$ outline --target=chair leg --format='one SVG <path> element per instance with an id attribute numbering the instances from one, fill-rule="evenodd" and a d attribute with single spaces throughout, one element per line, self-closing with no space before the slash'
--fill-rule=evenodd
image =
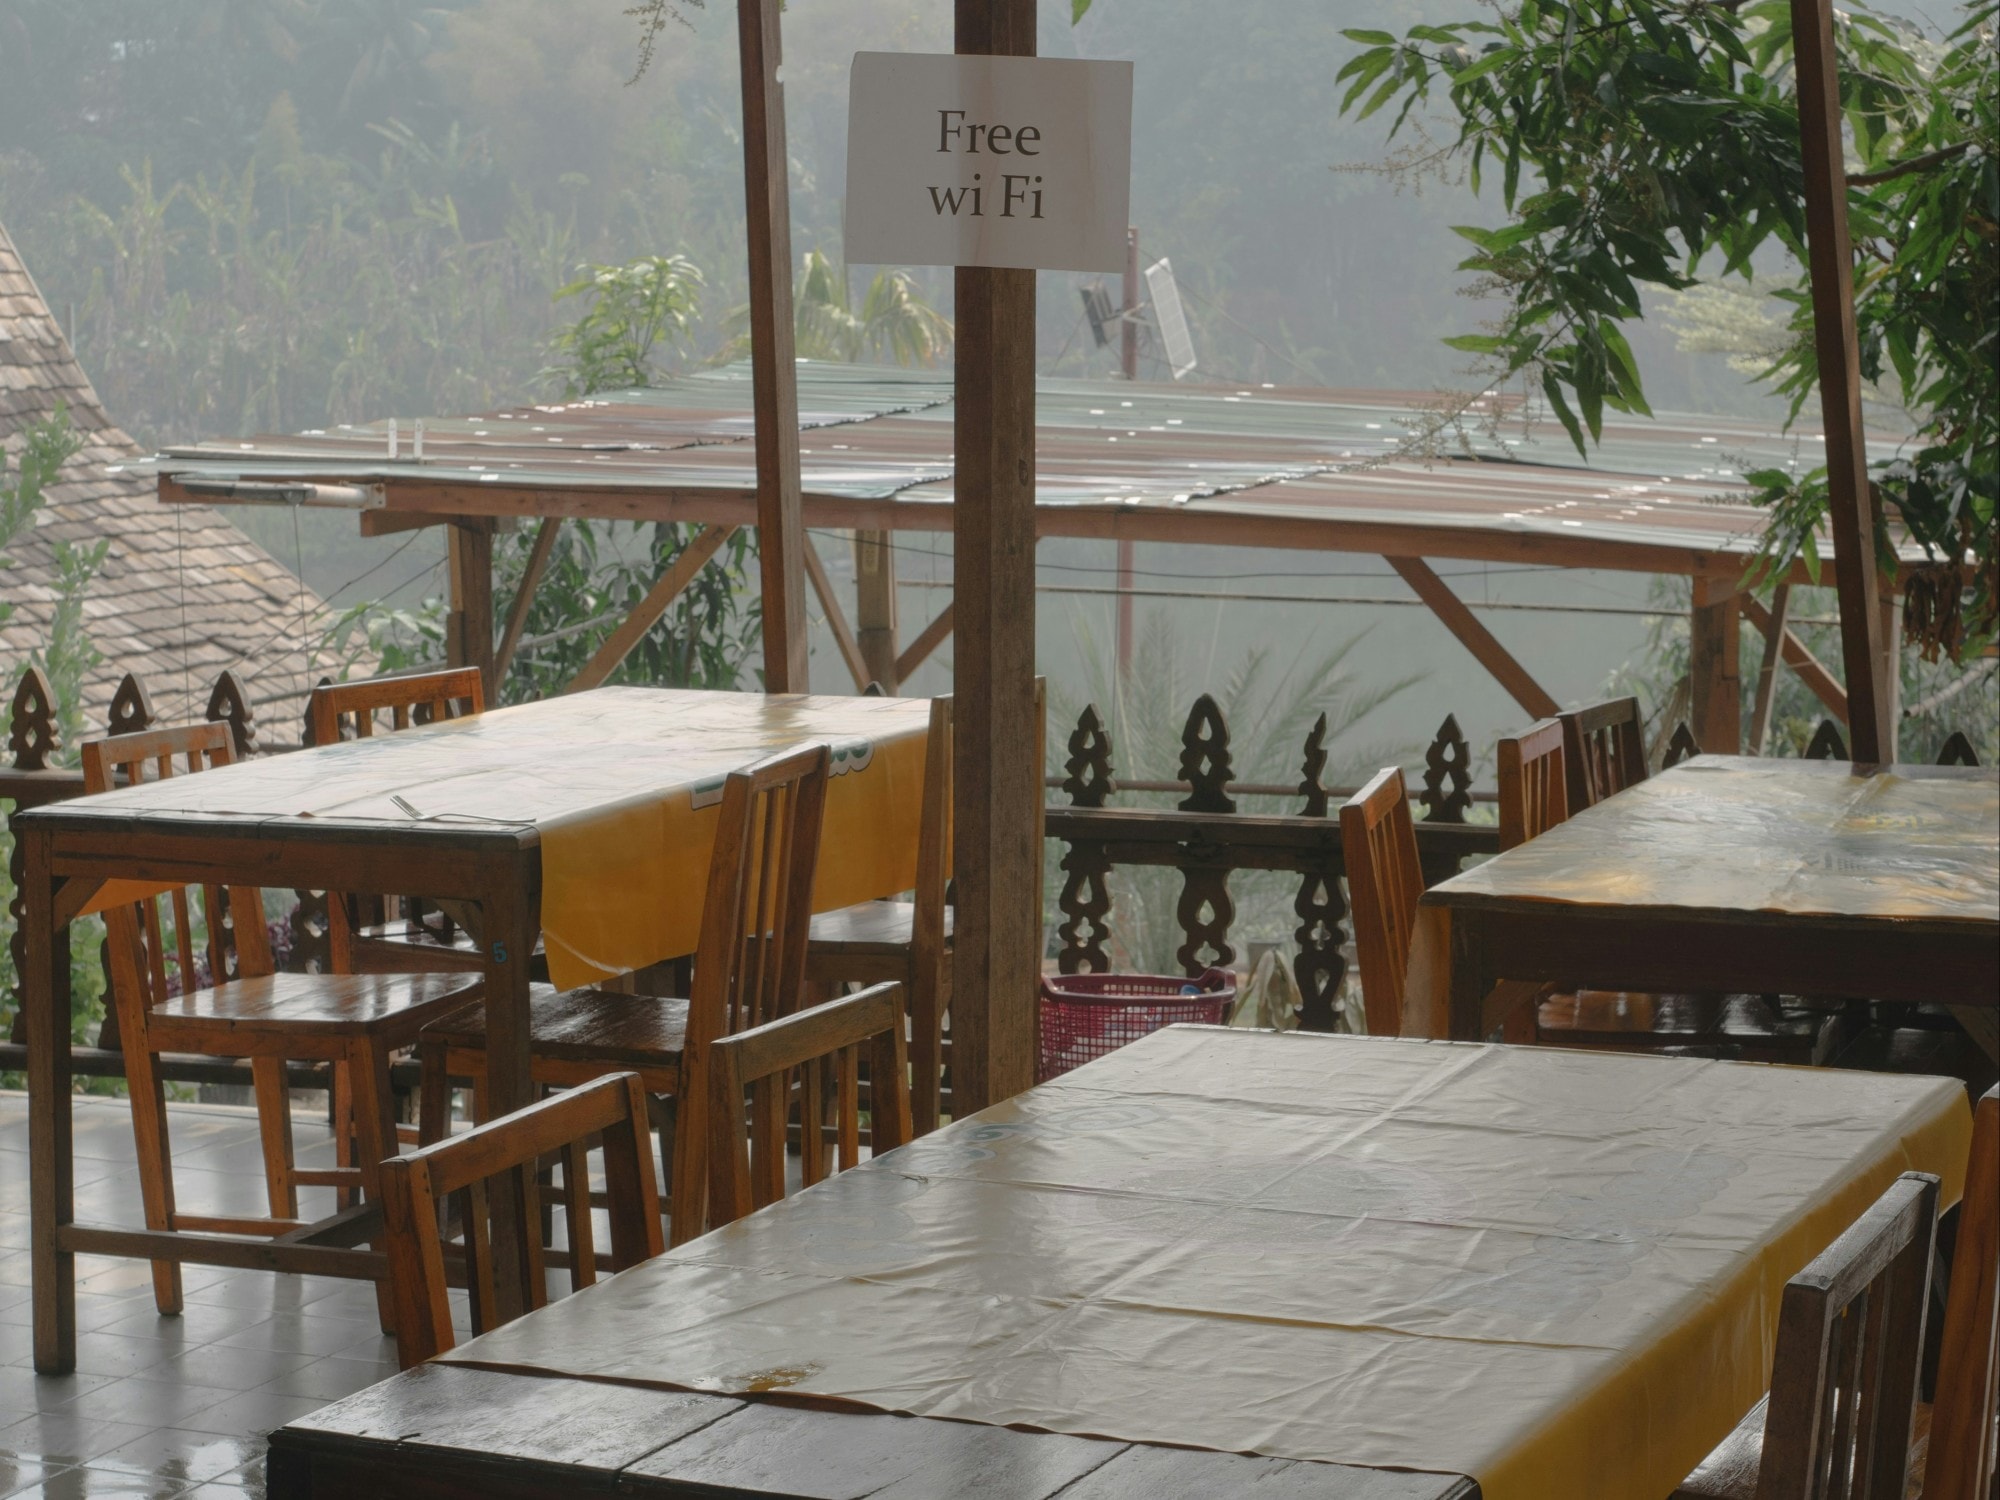
<path id="1" fill-rule="evenodd" d="M 435 1043 L 421 1043 L 417 1049 L 420 1067 L 419 1118 L 419 1142 L 426 1145 L 445 1139 L 450 1133 L 450 1081 L 446 1064 L 446 1048 Z"/>
<path id="2" fill-rule="evenodd" d="M 149 1230 L 174 1229 L 175 1205 L 172 1161 L 163 1086 L 155 1067 L 155 1057 L 145 1046 L 141 1031 L 126 1049 L 127 1085 L 134 1129 L 144 1215 Z M 179 1262 L 156 1260 L 151 1265 L 157 1311 L 164 1316 L 177 1316 L 183 1311 L 183 1289 Z"/>
<path id="3" fill-rule="evenodd" d="M 350 1063 L 338 1060 L 332 1066 L 332 1095 L 331 1108 L 334 1136 L 335 1165 L 347 1169 L 357 1165 L 354 1154 L 355 1129 L 353 1087 Z M 356 1200 L 353 1188 L 341 1187 L 336 1190 L 336 1207 L 342 1211 L 352 1206 Z"/>
<path id="4" fill-rule="evenodd" d="M 389 1077 L 388 1050 L 367 1041 L 360 1041 L 350 1051 L 347 1066 L 353 1109 L 356 1163 L 360 1171 L 362 1191 L 368 1201 L 380 1203 L 381 1163 L 397 1153 L 396 1121 Z M 393 1334 L 395 1326 L 394 1307 L 391 1289 L 386 1281 L 377 1281 L 378 1314 L 384 1334 Z M 378 1239 L 371 1247 L 385 1252 L 388 1246 Z"/>
<path id="5" fill-rule="evenodd" d="M 281 1058 L 259 1057 L 251 1059 L 270 1215 L 274 1218 L 296 1219 L 300 1212 L 295 1176 L 294 1142 L 291 1129 L 289 1083 L 286 1061 Z"/>

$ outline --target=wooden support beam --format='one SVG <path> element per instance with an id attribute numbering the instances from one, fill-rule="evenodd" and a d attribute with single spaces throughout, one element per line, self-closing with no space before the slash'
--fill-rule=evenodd
<path id="1" fill-rule="evenodd" d="M 551 516 L 541 521 L 521 580 L 511 606 L 495 659 L 494 672 L 496 684 L 504 682 L 519 643 L 534 597 L 562 523 L 562 518 Z"/>
<path id="2" fill-rule="evenodd" d="M 857 691 L 864 689 L 870 679 L 854 634 L 811 537 L 804 537 L 803 558 L 806 572 L 824 612 L 828 626 Z"/>
<path id="3" fill-rule="evenodd" d="M 947 603 L 939 613 L 896 660 L 895 671 L 899 685 L 910 677 L 917 669 L 954 630 L 954 603 Z"/>
<path id="4" fill-rule="evenodd" d="M 1848 225 L 1841 100 L 1830 0 L 1791 0 L 1797 102 L 1800 122 L 1809 265 L 1832 533 L 1853 761 L 1878 764 L 1890 758 L 1894 728 L 1885 671 L 1875 552 L 1875 501 L 1869 476 L 1861 407 L 1861 383 L 1853 297 L 1853 254 Z"/>
<path id="5" fill-rule="evenodd" d="M 1782 634 L 1783 659 L 1786 666 L 1793 670 L 1835 718 L 1844 725 L 1848 722 L 1848 702 L 1846 693 L 1839 682 L 1788 627 Z M 1754 595 L 1744 594 L 1741 600 L 1742 613 L 1758 630 L 1768 630 L 1772 615 Z"/>
<path id="6" fill-rule="evenodd" d="M 897 605 L 895 551 L 892 533 L 878 530 L 856 530 L 854 537 L 857 589 L 856 627 L 859 649 L 870 678 L 891 696 L 899 693 L 901 681 L 897 658 Z"/>
<path id="7" fill-rule="evenodd" d="M 1893 763 L 1899 756 L 1899 734 L 1902 717 L 1902 700 L 1900 664 L 1900 651 L 1903 629 L 1903 599 L 1886 586 L 1880 598 L 1882 651 L 1884 657 L 1883 672 L 1884 709 L 1887 727 L 1882 752 L 1887 762 Z"/>
<path id="8" fill-rule="evenodd" d="M 708 526 L 698 533 L 674 560 L 646 596 L 616 628 L 564 692 L 571 693 L 597 687 L 611 675 L 699 572 L 714 556 L 736 528 L 727 526 Z"/>
<path id="9" fill-rule="evenodd" d="M 488 701 L 495 699 L 492 557 L 493 528 L 490 521 L 476 525 L 452 524 L 448 530 L 449 607 L 445 623 L 445 644 L 447 665 L 476 667 L 481 673 Z"/>
<path id="10" fill-rule="evenodd" d="M 1705 753 L 1734 755 L 1741 751 L 1740 594 L 1732 581 L 1700 578 L 1694 581 L 1690 647 L 1690 730 Z"/>
<path id="11" fill-rule="evenodd" d="M 802 515 L 784 96 L 781 82 L 781 0 L 737 0 L 742 103 L 760 573 L 766 692 L 804 692 L 809 687 L 804 587 L 804 528 Z"/>
<path id="12" fill-rule="evenodd" d="M 1763 634 L 1764 644 L 1753 701 L 1753 711 L 1748 752 L 1761 757 L 1766 751 L 1778 671 L 1783 659 L 1783 647 L 1788 631 L 1791 585 L 1785 582 L 1775 588 L 1772 608 L 1759 628 Z"/>
<path id="13" fill-rule="evenodd" d="M 1036 996 L 1042 951 L 1040 813 L 1042 799 L 1035 671 L 1035 272 L 1013 268 L 961 267 L 956 270 L 954 607 L 962 606 L 955 663 L 955 868 L 957 889 L 952 1020 L 955 1113 L 968 1114 L 1027 1089 L 1035 1082 Z M 1036 47 L 1036 0 L 955 0 L 955 49 L 959 54 L 1032 56 Z"/>
<path id="14" fill-rule="evenodd" d="M 1389 556 L 1385 558 L 1457 639 L 1462 643 L 1528 714 L 1537 719 L 1557 714 L 1560 706 L 1530 675 L 1422 558 Z"/>

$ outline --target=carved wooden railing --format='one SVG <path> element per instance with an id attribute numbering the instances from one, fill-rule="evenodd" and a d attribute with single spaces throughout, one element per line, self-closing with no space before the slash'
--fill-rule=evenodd
<path id="1" fill-rule="evenodd" d="M 8 763 L 0 763 L 0 801 L 12 802 L 12 813 L 84 795 L 83 773 L 52 764 L 62 748 L 55 694 L 45 673 L 31 666 L 18 683 L 9 708 Z M 328 964 L 324 894 L 297 891 L 298 903 L 271 933 L 273 956 L 282 968 L 299 972 L 324 970 Z M 228 724 L 238 758 L 260 754 L 258 730 L 248 693 L 237 673 L 225 670 L 216 680 L 205 705 L 204 719 Z M 158 719 L 145 683 L 130 672 L 121 681 L 106 711 L 105 732 L 115 736 L 154 727 Z M 122 1074 L 115 1008 L 108 1006 L 93 1047 L 81 1049 L 73 1061 L 78 1072 Z M 17 839 L 10 847 L 9 948 L 17 976 L 25 969 L 25 948 L 22 850 Z M 247 1072 L 231 1062 L 176 1057 L 165 1067 L 165 1076 L 179 1081 L 228 1082 L 247 1081 Z M 16 994 L 10 1035 L 0 1045 L 0 1068 L 19 1067 L 26 1015 Z M 324 1068 L 300 1068 L 299 1082 L 317 1078 Z"/>
<path id="2" fill-rule="evenodd" d="M 1216 702 L 1205 694 L 1194 703 L 1184 727 L 1178 783 L 1125 783 L 1127 791 L 1182 791 L 1175 809 L 1107 806 L 1121 786 L 1114 777 L 1112 740 L 1094 705 L 1084 709 L 1068 742 L 1067 777 L 1051 783 L 1067 794 L 1068 804 L 1046 808 L 1046 836 L 1068 845 L 1061 863 L 1058 967 L 1065 973 L 1107 971 L 1115 911 L 1108 875 L 1115 866 L 1162 866 L 1182 872 L 1176 915 L 1183 938 L 1175 957 L 1189 975 L 1235 962 L 1230 932 L 1236 913 L 1228 882 L 1233 871 L 1267 870 L 1297 875 L 1294 975 L 1303 998 L 1302 1026 L 1332 1031 L 1344 964 L 1345 871 L 1334 801 L 1353 789 L 1325 787 L 1327 719 L 1321 714 L 1304 742 L 1300 781 L 1292 787 L 1234 783 L 1228 727 Z M 1426 885 L 1450 876 L 1468 855 L 1498 850 L 1498 827 L 1464 821 L 1473 800 L 1469 750 L 1453 718 L 1447 717 L 1425 753 L 1417 837 Z M 1238 812 L 1239 795 L 1298 797 L 1298 814 L 1270 815 Z"/>

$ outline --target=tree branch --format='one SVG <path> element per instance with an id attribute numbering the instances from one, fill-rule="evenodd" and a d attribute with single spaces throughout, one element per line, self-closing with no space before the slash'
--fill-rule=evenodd
<path id="1" fill-rule="evenodd" d="M 1847 175 L 1845 182 L 1849 188 L 1872 186 L 1907 175 L 1925 171 L 1966 153 L 1973 143 L 1965 141 L 1915 156 L 1873 173 Z"/>

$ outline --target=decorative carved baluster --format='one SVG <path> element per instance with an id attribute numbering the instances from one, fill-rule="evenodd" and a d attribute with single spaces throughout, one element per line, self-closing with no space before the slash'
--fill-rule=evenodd
<path id="1" fill-rule="evenodd" d="M 1298 950 L 1292 965 L 1302 999 L 1301 1027 L 1313 1031 L 1332 1031 L 1334 1023 L 1334 1001 L 1347 969 L 1341 951 L 1345 935 L 1340 924 L 1347 908 L 1338 877 L 1330 869 L 1304 874 L 1293 908 L 1300 921 L 1293 934 Z M 1329 727 L 1325 713 L 1320 714 L 1307 738 L 1299 789 L 1305 817 L 1327 818 L 1330 811 L 1330 796 L 1322 781 L 1328 758 L 1324 747 Z"/>
<path id="2" fill-rule="evenodd" d="M 44 671 L 30 666 L 23 674 L 11 701 L 8 744 L 15 769 L 38 772 L 49 768 L 49 760 L 61 746 L 53 689 Z M 26 961 L 25 919 L 26 915 L 24 852 L 18 839 L 10 841 L 9 870 L 11 894 L 7 906 L 11 926 L 7 939 L 15 976 L 25 973 Z M 24 1042 L 25 1011 L 18 988 L 14 993 L 15 1008 L 10 1040 Z"/>
<path id="3" fill-rule="evenodd" d="M 1065 919 L 1058 925 L 1060 973 L 1107 972 L 1111 964 L 1104 945 L 1111 934 L 1107 918 L 1112 905 L 1108 887 L 1110 864 L 1101 845 L 1072 842 L 1059 865 L 1066 878 L 1057 904 Z M 1111 740 L 1094 705 L 1087 705 L 1068 743 L 1067 776 L 1062 786 L 1074 807 L 1101 808 L 1115 788 L 1111 763 Z"/>
<path id="4" fill-rule="evenodd" d="M 1462 824 L 1472 801 L 1471 792 L 1472 775 L 1470 750 L 1453 715 L 1447 715 L 1426 751 L 1423 790 L 1419 799 L 1424 809 L 1424 821 Z"/>
<path id="5" fill-rule="evenodd" d="M 1189 975 L 1233 962 L 1236 955 L 1227 938 L 1236 910 L 1227 886 L 1229 872 L 1223 851 L 1207 851 L 1189 844 L 1176 916 L 1185 938 L 1175 955 Z M 1233 774 L 1229 728 L 1214 698 L 1204 693 L 1193 703 L 1183 729 L 1179 774 L 1190 790 L 1178 805 L 1182 811 L 1227 814 L 1236 812 L 1236 803 L 1226 790 Z"/>
<path id="6" fill-rule="evenodd" d="M 1677 723 L 1669 739 L 1661 761 L 1661 770 L 1672 767 L 1701 753 L 1700 747 L 1686 721 Z M 1840 754 L 1837 758 L 1845 758 L 1844 746 Z M 1838 744 L 1837 734 L 1834 741 Z"/>
<path id="7" fill-rule="evenodd" d="M 1938 766 L 1956 766 L 1977 767 L 1979 763 L 1975 750 L 1963 731 L 1953 731 L 1940 748 L 1936 761 Z"/>
<path id="8" fill-rule="evenodd" d="M 209 722 L 223 722 L 229 724 L 236 757 L 240 760 L 255 756 L 258 750 L 256 725 L 245 686 L 233 670 L 224 670 L 217 679 L 206 706 L 205 717 Z"/>
<path id="9" fill-rule="evenodd" d="M 1205 693 L 1195 700 L 1185 724 L 1179 778 L 1189 786 L 1189 795 L 1178 804 L 1182 811 L 1222 813 L 1235 813 L 1237 804 L 1226 792 L 1233 773 L 1229 730 L 1217 703 Z"/>
<path id="10" fill-rule="evenodd" d="M 1111 742 L 1093 703 L 1085 707 L 1068 742 L 1069 756 L 1065 763 L 1067 776 L 1061 787 L 1074 807 L 1101 808 L 1116 790 L 1110 763 Z"/>
<path id="11" fill-rule="evenodd" d="M 120 682 L 109 707 L 107 727 L 111 736 L 138 732 L 151 728 L 157 720 L 149 693 L 136 674 L 128 672 Z"/>
<path id="12" fill-rule="evenodd" d="M 286 924 L 289 932 L 288 954 L 283 966 L 290 973 L 326 973 L 331 971 L 326 896 L 324 892 L 297 890 L 298 903 L 289 914 Z"/>
<path id="13" fill-rule="evenodd" d="M 53 686 L 40 667 L 29 667 L 23 674 L 12 700 L 10 715 L 11 724 L 8 742 L 15 769 L 35 771 L 49 769 L 50 758 L 61 748 Z"/>
<path id="14" fill-rule="evenodd" d="M 1850 751 L 1837 723 L 1829 718 L 1822 721 L 1812 737 L 1804 753 L 1804 758 L 1810 760 L 1847 761 L 1850 757 Z"/>

